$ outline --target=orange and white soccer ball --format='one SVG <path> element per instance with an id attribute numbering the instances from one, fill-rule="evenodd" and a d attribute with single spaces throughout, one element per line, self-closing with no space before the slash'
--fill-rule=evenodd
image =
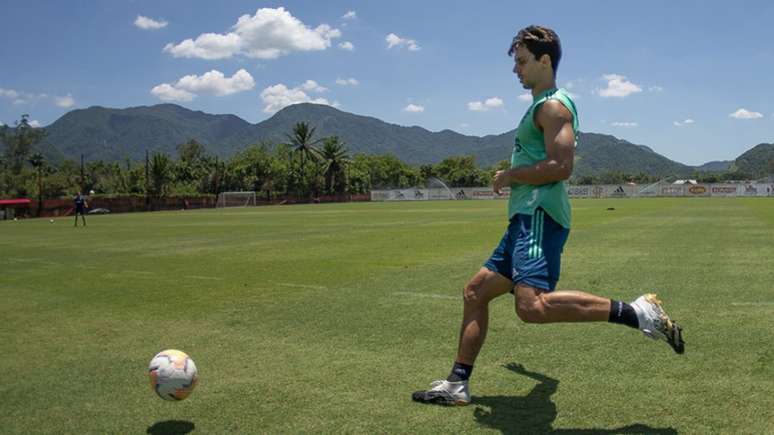
<path id="1" fill-rule="evenodd" d="M 185 353 L 181 351 L 172 349 L 168 349 L 161 352 L 154 356 L 149 365 L 148 371 L 150 379 L 151 388 L 164 400 L 177 401 L 183 400 L 189 396 L 195 387 L 198 380 L 198 372 L 194 361 Z"/>

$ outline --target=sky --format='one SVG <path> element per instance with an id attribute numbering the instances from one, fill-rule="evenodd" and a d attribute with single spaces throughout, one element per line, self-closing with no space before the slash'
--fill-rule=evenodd
<path id="1" fill-rule="evenodd" d="M 760 142 L 774 143 L 774 3 L 765 1 L 653 1 L 643 2 L 577 1 L 528 2 L 520 1 L 295 1 L 275 2 L 230 0 L 216 3 L 197 0 L 121 0 L 19 1 L 0 0 L 0 122 L 13 126 L 23 113 L 43 128 L 71 110 L 96 106 L 123 108 L 168 102 L 212 114 L 234 114 L 251 123 L 261 122 L 291 103 L 314 102 L 395 124 L 481 136 L 513 130 L 531 101 L 512 70 L 514 60 L 506 55 L 512 39 L 519 29 L 534 23 L 553 28 L 561 38 L 563 51 L 556 82 L 576 97 L 581 131 L 608 134 L 648 147 L 674 161 L 694 165 L 716 160 L 731 160 Z"/>

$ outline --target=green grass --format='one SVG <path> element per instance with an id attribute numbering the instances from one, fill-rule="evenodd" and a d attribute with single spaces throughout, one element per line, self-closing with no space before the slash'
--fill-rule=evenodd
<path id="1" fill-rule="evenodd" d="M 461 311 L 461 289 L 496 246 L 506 226 L 505 201 L 474 201 L 338 204 L 91 216 L 87 228 L 72 228 L 72 219 L 0 221 L 0 432 L 7 433 L 193 433 L 662 433 L 772 433 L 774 426 L 774 202 L 770 199 L 707 199 L 575 200 L 574 225 L 564 256 L 560 289 L 580 289 L 626 301 L 656 289 L 670 314 L 684 325 L 688 350 L 682 356 L 630 329 L 606 324 L 528 325 L 517 320 L 510 295 L 492 302 L 489 335 L 472 377 L 473 405 L 459 408 L 424 406 L 410 402 L 410 393 L 447 374 L 455 354 Z M 166 347 L 188 351 L 199 367 L 200 383 L 190 398 L 178 403 L 161 401 L 149 388 L 145 370 L 153 354 Z M 532 377 L 505 368 L 509 363 L 523 364 Z"/>

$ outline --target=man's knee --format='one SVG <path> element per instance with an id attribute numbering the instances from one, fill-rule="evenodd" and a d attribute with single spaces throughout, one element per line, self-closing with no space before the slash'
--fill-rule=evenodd
<path id="1" fill-rule="evenodd" d="M 525 286 L 517 286 L 516 290 L 517 296 L 515 311 L 518 317 L 523 321 L 527 323 L 545 323 L 547 320 L 545 302 L 540 291 L 531 287 Z"/>
<path id="2" fill-rule="evenodd" d="M 482 302 L 482 282 L 474 279 L 470 281 L 464 286 L 463 291 L 463 298 L 465 305 L 480 305 Z"/>

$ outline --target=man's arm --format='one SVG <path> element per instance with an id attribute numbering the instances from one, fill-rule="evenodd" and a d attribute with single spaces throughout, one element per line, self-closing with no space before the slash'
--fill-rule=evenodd
<path id="1" fill-rule="evenodd" d="M 543 130 L 546 155 L 545 159 L 531 166 L 518 167 L 496 172 L 494 179 L 493 188 L 498 195 L 503 187 L 516 183 L 540 185 L 568 179 L 572 174 L 575 144 L 575 138 L 572 115 L 569 111 L 560 101 L 550 100 L 540 106 L 535 117 L 536 125 Z"/>

